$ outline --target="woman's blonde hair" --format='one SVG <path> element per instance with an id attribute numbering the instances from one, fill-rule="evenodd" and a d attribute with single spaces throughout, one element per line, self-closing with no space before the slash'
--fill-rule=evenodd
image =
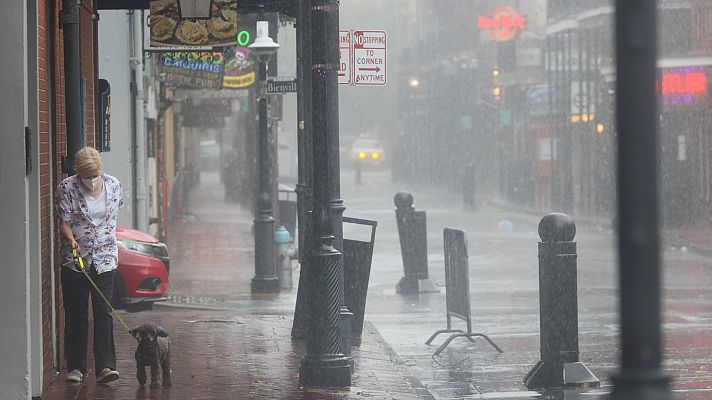
<path id="1" fill-rule="evenodd" d="M 91 147 L 84 147 L 75 154 L 74 165 L 73 163 L 74 169 L 78 174 L 83 175 L 96 172 L 97 173 L 102 170 L 102 162 L 100 154 L 97 150 Z"/>

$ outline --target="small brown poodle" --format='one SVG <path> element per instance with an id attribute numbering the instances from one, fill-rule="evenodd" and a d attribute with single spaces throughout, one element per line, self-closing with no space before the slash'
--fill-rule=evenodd
<path id="1" fill-rule="evenodd" d="M 167 333 L 158 325 L 154 323 L 145 323 L 129 331 L 139 343 L 135 352 L 135 357 L 137 365 L 137 373 L 136 375 L 140 385 L 145 385 L 147 378 L 145 367 L 150 365 L 151 369 L 151 376 L 150 387 L 159 387 L 158 375 L 160 366 L 162 373 L 163 386 L 171 386 L 170 355 L 170 340 Z"/>

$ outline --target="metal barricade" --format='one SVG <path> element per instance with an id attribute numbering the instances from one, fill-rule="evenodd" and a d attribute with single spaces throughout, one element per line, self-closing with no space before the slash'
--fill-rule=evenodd
<path id="1" fill-rule="evenodd" d="M 364 320 L 366 299 L 374 246 L 377 221 L 367 220 L 348 217 L 343 217 L 343 223 L 356 224 L 361 225 L 370 226 L 371 230 L 370 235 L 370 241 L 364 241 L 344 238 L 343 243 L 344 285 L 344 292 L 346 305 L 349 311 L 353 312 L 353 318 L 351 326 L 352 346 L 360 346 Z"/>
<path id="2" fill-rule="evenodd" d="M 467 242 L 465 232 L 458 229 L 444 228 L 444 254 L 445 264 L 447 329 L 437 331 L 424 343 L 429 345 L 439 334 L 457 332 L 449 337 L 436 351 L 433 355 L 439 355 L 449 344 L 452 340 L 458 337 L 466 337 L 474 343 L 473 337 L 482 337 L 494 347 L 499 353 L 503 353 L 502 349 L 498 346 L 485 334 L 472 332 L 472 328 L 469 283 L 469 272 Z M 466 321 L 467 327 L 466 333 L 459 329 L 452 329 L 452 316 Z"/>

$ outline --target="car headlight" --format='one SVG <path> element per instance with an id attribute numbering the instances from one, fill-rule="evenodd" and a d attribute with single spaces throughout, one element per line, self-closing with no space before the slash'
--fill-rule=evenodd
<path id="1" fill-rule="evenodd" d="M 360 152 L 359 151 L 358 156 L 361 159 L 365 159 L 366 157 L 366 153 L 364 152 Z"/>
<path id="2" fill-rule="evenodd" d="M 128 251 L 134 252 L 154 257 L 161 258 L 167 257 L 167 249 L 164 243 L 150 243 L 134 241 L 131 240 L 117 239 L 117 245 Z"/>
<path id="3" fill-rule="evenodd" d="M 371 154 L 371 157 L 375 160 L 379 159 L 380 155 L 378 152 L 375 152 Z"/>

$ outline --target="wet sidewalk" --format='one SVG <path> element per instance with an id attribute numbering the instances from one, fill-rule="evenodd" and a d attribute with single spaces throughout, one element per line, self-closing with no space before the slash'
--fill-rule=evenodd
<path id="1" fill-rule="evenodd" d="M 426 391 L 419 397 L 416 382 L 411 381 L 399 359 L 370 324 L 365 325 L 363 345 L 354 352 L 354 370 L 351 389 L 305 389 L 298 386 L 299 365 L 304 353 L 304 343 L 290 341 L 291 318 L 283 315 L 246 315 L 232 311 L 214 311 L 157 306 L 155 310 L 122 315 L 131 328 L 145 321 L 155 321 L 169 333 L 172 345 L 172 387 L 162 388 L 141 387 L 137 382 L 134 359 L 135 341 L 128 333 L 116 326 L 117 368 L 121 375 L 119 380 L 106 385 L 96 384 L 93 370 L 87 371 L 88 378 L 81 384 L 64 382 L 64 372 L 43 396 L 44 400 L 84 399 L 89 400 L 162 399 L 179 400 L 258 399 L 401 399 L 429 398 Z M 88 365 L 93 365 L 91 358 Z"/>
<path id="2" fill-rule="evenodd" d="M 665 232 L 666 240 L 669 246 L 673 247 L 674 249 L 683 251 L 687 250 L 704 256 L 712 258 L 712 227 L 698 227 L 684 230 L 676 229 L 672 229 Z"/>
<path id="3" fill-rule="evenodd" d="M 134 356 L 136 342 L 117 321 L 115 327 L 117 354 L 117 368 L 121 375 L 120 379 L 107 385 L 96 384 L 93 369 L 87 372 L 88 378 L 81 384 L 65 382 L 66 370 L 62 372 L 41 397 L 46 400 L 73 399 L 196 399 L 404 399 L 433 398 L 417 380 L 409 376 L 406 367 L 373 326 L 365 322 L 362 346 L 353 349 L 354 367 L 351 388 L 315 389 L 300 388 L 298 382 L 299 365 L 305 354 L 304 341 L 292 341 L 290 337 L 299 271 L 294 273 L 294 289 L 271 295 L 251 295 L 250 282 L 254 275 L 254 244 L 251 213 L 224 201 L 224 192 L 217 175 L 203 173 L 200 184 L 194 188 L 188 213 L 172 225 L 168 242 L 171 259 L 170 302 L 156 304 L 152 310 L 135 313 L 119 312 L 130 328 L 149 321 L 157 322 L 169 333 L 172 343 L 172 386 L 165 388 L 142 387 L 137 383 Z M 93 367 L 90 347 L 88 366 Z"/>

